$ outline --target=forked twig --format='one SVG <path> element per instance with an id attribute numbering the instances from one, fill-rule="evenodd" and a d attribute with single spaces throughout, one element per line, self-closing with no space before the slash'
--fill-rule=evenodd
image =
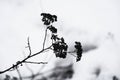
<path id="1" fill-rule="evenodd" d="M 27 46 L 29 49 L 29 55 L 27 57 L 20 61 L 17 61 L 16 64 L 14 64 L 10 67 L 2 71 L 0 71 L 0 74 L 4 73 L 8 71 L 14 70 L 14 69 L 19 67 L 20 64 L 22 66 L 23 63 L 27 63 L 36 64 L 46 64 L 43 62 L 39 62 L 41 63 L 26 61 L 29 59 L 47 50 L 51 49 L 52 45 L 46 48 L 44 48 L 47 34 L 47 30 L 46 28 L 45 35 L 43 45 L 43 49 L 40 51 L 36 53 L 32 54 L 30 53 L 32 53 L 30 44 L 29 37 L 27 39 L 28 44 L 27 42 L 28 46 Z"/>
<path id="2" fill-rule="evenodd" d="M 47 50 L 51 48 L 51 46 L 50 46 L 46 48 L 41 50 L 41 51 L 38 52 L 29 56 L 28 56 L 24 59 L 20 61 L 19 61 L 14 65 L 9 68 L 2 71 L 0 71 L 0 74 L 4 73 L 11 70 L 12 69 L 13 69 L 18 66 L 22 64 L 22 63 L 26 63 L 26 61 L 32 57 L 33 57 Z"/>

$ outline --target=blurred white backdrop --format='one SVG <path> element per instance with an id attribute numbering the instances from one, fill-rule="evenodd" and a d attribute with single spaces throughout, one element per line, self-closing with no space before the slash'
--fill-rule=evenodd
<path id="1" fill-rule="evenodd" d="M 59 35 L 64 37 L 66 42 L 69 44 L 71 50 L 73 47 L 73 42 L 76 41 L 81 41 L 83 46 L 86 45 L 95 45 L 99 47 L 96 49 L 83 54 L 82 60 L 78 63 L 74 63 L 75 71 L 75 75 L 74 75 L 72 80 L 80 80 L 78 79 L 87 80 L 92 80 L 96 79 L 96 78 L 92 72 L 94 72 L 95 68 L 99 67 L 101 68 L 101 72 L 100 77 L 97 78 L 99 80 L 110 80 L 111 76 L 116 75 L 120 76 L 119 67 L 120 69 L 120 41 L 120 30 L 120 22 L 120 1 L 118 0 L 64 0 L 0 0 L 0 70 L 3 70 L 11 66 L 13 63 L 24 58 L 23 54 L 27 55 L 28 53 L 27 49 L 24 48 L 27 44 L 27 38 L 29 35 L 33 53 L 37 52 L 38 51 L 42 48 L 42 43 L 44 35 L 44 29 L 45 29 L 41 21 L 40 13 L 45 12 L 53 14 L 56 14 L 58 17 L 58 22 L 54 24 L 58 29 L 58 33 Z M 46 69 L 49 68 L 53 67 L 55 62 L 57 60 L 52 52 L 48 52 L 50 53 L 47 53 L 31 59 L 31 60 L 36 61 L 49 61 L 49 64 L 46 65 Z M 41 65 L 37 66 L 31 65 L 31 67 L 35 72 L 38 71 Z M 26 71 L 28 71 L 24 68 L 20 68 L 22 72 L 27 75 Z M 66 61 L 68 62 L 72 62 L 71 57 Z M 10 72 L 10 74 L 14 74 L 15 75 L 14 73 Z M 66 62 L 62 62 L 65 64 L 66 66 Z M 29 75 L 29 70 L 28 73 Z"/>

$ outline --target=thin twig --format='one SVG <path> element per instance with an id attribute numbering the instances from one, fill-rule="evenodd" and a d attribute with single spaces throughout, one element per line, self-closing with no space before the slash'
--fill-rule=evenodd
<path id="1" fill-rule="evenodd" d="M 31 80 L 35 80 L 33 79 L 35 78 L 33 70 L 25 63 L 26 67 L 31 73 Z"/>
<path id="2" fill-rule="evenodd" d="M 31 80 L 34 80 L 34 73 L 32 69 L 26 64 L 28 63 L 25 63 L 26 68 L 31 72 L 31 77 L 32 75 Z M 25 54 L 23 52 L 24 57 L 25 59 Z"/>
<path id="3" fill-rule="evenodd" d="M 50 69 L 46 71 L 43 73 L 37 72 L 39 73 L 34 74 L 34 77 L 40 76 L 44 76 L 44 75 L 49 73 L 50 72 L 54 71 L 56 68 L 51 68 L 53 69 Z M 21 78 L 27 79 L 33 77 L 31 76 L 26 76 L 24 77 Z"/>
<path id="4" fill-rule="evenodd" d="M 75 50 L 74 51 L 70 51 L 66 52 L 73 56 L 76 57 L 78 57 L 72 53 L 75 53 L 77 51 Z"/>
<path id="5" fill-rule="evenodd" d="M 26 79 L 32 78 L 32 76 L 36 77 L 39 76 L 43 76 L 43 73 L 38 73 L 31 76 L 26 76 L 21 78 Z"/>
<path id="6" fill-rule="evenodd" d="M 75 57 L 78 57 L 72 53 L 75 53 L 77 51 L 68 51 L 67 53 Z M 51 47 L 50 50 L 53 50 Z"/>
<path id="7" fill-rule="evenodd" d="M 45 34 L 43 45 L 43 49 L 44 49 L 46 40 L 47 34 L 47 29 L 46 27 Z"/>
<path id="8" fill-rule="evenodd" d="M 29 56 L 30 56 L 32 52 L 31 49 L 29 38 L 29 36 L 27 40 L 28 42 L 28 46 L 27 46 L 29 49 Z"/>
<path id="9" fill-rule="evenodd" d="M 71 55 L 75 57 L 77 57 L 77 56 L 71 53 L 68 53 Z"/>
<path id="10" fill-rule="evenodd" d="M 26 61 L 23 63 L 27 63 L 38 64 L 47 64 L 49 62 L 36 62 Z"/>
<path id="11" fill-rule="evenodd" d="M 22 80 L 22 77 L 20 72 L 18 68 L 16 66 L 16 70 L 19 76 L 19 79 Z"/>
<path id="12" fill-rule="evenodd" d="M 42 73 L 39 72 L 39 73 L 34 74 L 35 77 L 39 76 L 43 76 L 49 73 L 51 73 L 55 71 L 55 70 L 59 70 L 64 69 L 64 70 L 68 67 L 64 67 L 58 66 L 60 67 L 55 67 L 46 71 L 45 71 Z M 27 76 L 22 78 L 27 79 L 28 79 L 32 77 L 33 76 Z M 72 64 L 71 63 L 71 65 L 72 65 Z M 41 79 L 40 78 L 40 80 L 41 80 Z"/>

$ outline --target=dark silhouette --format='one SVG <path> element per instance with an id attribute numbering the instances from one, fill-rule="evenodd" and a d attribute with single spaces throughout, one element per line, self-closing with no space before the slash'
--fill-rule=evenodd
<path id="1" fill-rule="evenodd" d="M 36 53 L 32 53 L 31 47 L 29 39 L 29 38 L 28 36 L 27 43 L 28 41 L 27 45 L 29 45 L 25 48 L 28 48 L 29 52 L 29 55 L 22 60 L 18 61 L 10 67 L 2 71 L 0 71 L 0 74 L 2 74 L 8 71 L 11 71 L 16 70 L 19 76 L 19 78 L 14 77 L 14 78 L 11 79 L 16 80 L 18 80 L 16 79 L 22 80 L 22 76 L 19 70 L 19 67 L 22 66 L 24 65 L 22 64 L 45 64 L 48 62 L 37 62 L 29 61 L 27 60 L 42 53 L 47 50 L 53 50 L 54 54 L 55 52 L 56 57 L 62 58 L 66 58 L 67 54 L 72 52 L 74 51 L 68 52 L 67 49 L 68 51 L 68 46 L 63 37 L 59 38 L 61 37 L 58 37 L 57 32 L 57 28 L 52 25 L 52 23 L 57 21 L 57 17 L 56 15 L 52 15 L 48 13 L 41 13 L 43 23 L 45 23 L 43 24 L 47 26 L 46 27 L 45 34 L 43 44 L 43 49 L 39 51 Z M 55 73 L 54 76 L 61 76 L 61 80 L 64 80 L 64 78 L 71 78 L 73 73 L 73 69 L 72 71 L 71 66 L 66 67 L 69 69 L 65 70 L 67 68 L 63 69 L 62 73 L 61 71 L 58 71 L 58 73 L 54 72 Z M 82 46 L 80 42 L 75 42 L 76 53 L 77 57 L 76 56 L 76 61 L 80 61 L 82 54 Z M 47 47 L 45 46 L 47 35 L 48 30 L 50 31 L 52 43 Z M 34 79 L 37 75 L 41 75 L 39 74 L 34 75 L 32 72 L 32 76 L 28 77 Z M 10 80 L 11 78 L 11 77 L 7 75 L 5 76 L 7 77 L 3 80 Z M 43 80 L 47 80 L 47 78 L 42 78 L 44 79 L 40 79 Z M 56 78 L 55 80 L 57 80 Z"/>
<path id="2" fill-rule="evenodd" d="M 48 13 L 41 13 L 41 16 L 43 16 L 42 20 L 44 23 L 44 25 L 50 25 L 50 23 L 52 23 L 56 21 L 57 21 L 57 16 L 56 15 L 52 15 Z"/>
<path id="3" fill-rule="evenodd" d="M 117 76 L 113 76 L 112 79 L 115 80 L 119 80 Z"/>
<path id="4" fill-rule="evenodd" d="M 80 61 L 81 59 L 82 53 L 83 49 L 82 51 L 82 46 L 80 42 L 75 42 L 75 46 L 74 47 L 76 48 L 77 56 L 76 61 Z"/>

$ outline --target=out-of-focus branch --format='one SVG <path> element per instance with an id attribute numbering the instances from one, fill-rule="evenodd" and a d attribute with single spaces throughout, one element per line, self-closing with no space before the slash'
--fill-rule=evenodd
<path id="1" fill-rule="evenodd" d="M 22 77 L 20 72 L 18 68 L 16 66 L 16 70 L 19 76 L 19 79 L 22 80 Z"/>
<path id="2" fill-rule="evenodd" d="M 35 78 L 33 70 L 25 63 L 26 67 L 31 73 L 31 80 L 35 80 L 33 79 Z"/>
<path id="3" fill-rule="evenodd" d="M 43 78 L 47 78 L 51 80 L 50 78 L 54 77 L 54 78 L 57 78 L 57 76 L 56 75 L 60 75 L 58 77 L 62 78 L 63 77 L 64 78 L 65 75 L 67 79 L 67 77 L 71 77 L 73 73 L 73 69 L 72 69 L 72 66 L 73 64 L 70 64 L 71 65 L 65 66 L 63 67 L 63 66 L 59 66 L 48 70 L 42 73 L 39 72 L 39 73 L 34 74 L 35 79 L 37 77 L 39 76 L 40 77 L 39 80 L 44 80 Z M 32 78 L 32 76 L 26 76 L 26 77 L 23 77 L 23 79 L 31 79 Z M 55 79 L 55 80 L 64 80 L 64 79 Z M 46 79 L 45 80 L 46 80 Z"/>

